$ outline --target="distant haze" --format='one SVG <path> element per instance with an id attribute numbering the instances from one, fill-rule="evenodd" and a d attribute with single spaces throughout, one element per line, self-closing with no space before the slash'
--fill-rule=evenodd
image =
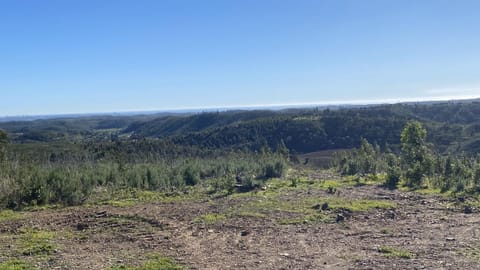
<path id="1" fill-rule="evenodd" d="M 185 114 L 222 111 L 239 110 L 272 110 L 295 109 L 305 108 L 334 109 L 354 107 L 360 106 L 365 107 L 386 104 L 399 104 L 418 103 L 423 104 L 432 103 L 455 102 L 480 102 L 480 98 L 470 99 L 447 99 L 439 98 L 437 99 L 427 99 L 423 100 L 419 99 L 403 100 L 351 101 L 323 103 L 286 104 L 249 106 L 225 107 L 193 108 L 183 108 L 159 110 L 133 111 L 113 112 L 97 112 L 83 113 L 61 114 L 28 115 L 6 116 L 0 116 L 0 122 L 21 121 L 29 121 L 43 119 L 66 118 L 71 118 L 97 116 L 107 115 L 112 116 L 146 115 L 156 114 L 160 115 Z"/>

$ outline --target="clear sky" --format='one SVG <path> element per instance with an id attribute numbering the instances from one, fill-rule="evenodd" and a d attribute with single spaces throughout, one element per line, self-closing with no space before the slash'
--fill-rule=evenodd
<path id="1" fill-rule="evenodd" d="M 480 97 L 480 1 L 444 0 L 350 0 L 150 0 L 0 0 L 0 115 L 15 115 L 152 110 L 281 104 L 332 103 L 438 99 Z"/>

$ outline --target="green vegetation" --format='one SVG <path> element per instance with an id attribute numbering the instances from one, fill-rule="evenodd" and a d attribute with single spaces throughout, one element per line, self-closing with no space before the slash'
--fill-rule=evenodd
<path id="1" fill-rule="evenodd" d="M 211 225 L 216 224 L 225 220 L 227 218 L 222 214 L 206 214 L 198 217 L 192 222 L 196 223 L 200 223 L 202 224 Z"/>
<path id="2" fill-rule="evenodd" d="M 115 233 L 122 233 L 121 229 L 134 230 L 142 223 L 144 232 L 167 228 L 162 221 L 135 214 L 128 214 L 128 209 L 114 209 L 98 206 L 131 207 L 140 204 L 173 203 L 186 204 L 228 202 L 225 206 L 204 210 L 187 218 L 198 226 L 226 225 L 243 218 L 262 219 L 262 224 L 292 225 L 339 222 L 339 229 L 347 229 L 350 224 L 346 221 L 357 213 L 370 211 L 378 217 L 376 209 L 392 209 L 397 206 L 393 201 L 368 199 L 364 191 L 374 188 L 366 187 L 352 197 L 344 196 L 362 185 L 380 185 L 390 189 L 412 190 L 424 194 L 454 195 L 459 199 L 447 205 L 470 213 L 479 209 L 480 187 L 480 102 L 427 105 L 392 105 L 328 110 L 304 109 L 277 111 L 239 111 L 191 114 L 114 117 L 92 117 L 0 123 L 0 183 L 0 222 L 7 224 L 24 216 L 20 210 L 37 211 L 49 208 L 85 204 L 93 209 L 104 208 L 114 211 L 103 218 Z M 53 258 L 57 250 L 56 233 L 33 228 L 20 230 L 19 234 L 2 236 L 9 245 L 2 250 L 7 258 L 22 258 L 39 265 Z M 118 265 L 110 269 L 187 269 L 168 258 L 154 256 L 141 265 Z M 410 259 L 415 256 L 410 251 L 383 245 L 377 251 L 387 257 Z M 28 263 L 20 260 L 8 260 L 0 262 L 0 269 L 33 269 Z M 94 227 L 80 225 L 78 235 L 86 236 Z M 375 228 L 387 238 L 397 233 L 386 228 Z M 469 255 L 478 257 L 477 249 Z M 313 170 L 321 165 L 325 170 Z M 369 218 L 370 212 L 362 214 Z"/>
<path id="3" fill-rule="evenodd" d="M 345 212 L 358 212 L 367 211 L 373 209 L 391 209 L 396 207 L 396 204 L 390 201 L 382 200 L 351 199 L 333 196 L 324 196 L 320 197 L 310 195 L 289 197 L 289 189 L 280 189 L 271 189 L 253 194 L 249 193 L 241 196 L 247 200 L 234 206 L 228 211 L 228 215 L 234 216 L 259 217 L 275 216 L 276 212 L 290 217 L 278 219 L 278 224 L 296 224 L 314 222 L 331 222 L 335 221 L 336 213 Z M 326 209 L 321 209 L 324 204 Z"/>
<path id="4" fill-rule="evenodd" d="M 458 253 L 461 255 L 463 255 L 472 260 L 480 263 L 480 247 L 477 245 L 475 245 L 475 246 L 467 248 Z"/>
<path id="5" fill-rule="evenodd" d="M 96 190 L 109 190 L 109 194 L 118 195 L 123 190 L 127 190 L 128 197 L 118 198 L 112 198 L 104 203 L 115 205 L 117 200 L 119 206 L 127 204 L 131 201 L 145 201 L 162 200 L 166 197 L 158 192 L 169 194 L 185 194 L 189 193 L 189 187 L 200 184 L 204 185 L 209 184 L 213 193 L 232 192 L 237 185 L 244 192 L 258 187 L 269 178 L 282 176 L 286 170 L 286 162 L 281 154 L 275 153 L 265 153 L 253 154 L 239 152 L 210 158 L 192 158 L 180 157 L 174 160 L 162 159 L 145 163 L 130 163 L 122 161 L 85 162 L 79 161 L 58 164 L 50 162 L 42 164 L 28 163 L 22 165 L 21 161 L 12 162 L 2 165 L 4 169 L 0 171 L 0 182 L 3 187 L 0 191 L 0 206 L 15 209 L 38 205 L 53 204 L 75 205 L 85 203 Z M 152 191 L 142 193 L 141 190 Z"/>
<path id="6" fill-rule="evenodd" d="M 7 151 L 8 137 L 7 133 L 0 129 L 0 163 L 2 163 L 6 161 L 7 155 Z"/>
<path id="7" fill-rule="evenodd" d="M 140 266 L 126 266 L 124 265 L 111 267 L 109 270 L 186 270 L 187 268 L 183 266 L 178 264 L 173 260 L 172 259 L 159 256 L 154 256 L 146 262 Z"/>
<path id="8" fill-rule="evenodd" d="M 286 147 L 293 153 L 305 153 L 328 149 L 346 149 L 360 146 L 362 137 L 381 146 L 389 145 L 397 149 L 401 131 L 407 122 L 412 119 L 417 119 L 427 128 L 428 134 L 427 140 L 434 145 L 437 152 L 477 153 L 480 148 L 480 125 L 477 117 L 480 113 L 480 102 L 476 101 L 467 102 L 407 105 L 403 104 L 337 109 L 333 110 L 303 109 L 276 111 L 237 111 L 190 114 L 123 116 L 101 116 L 39 120 L 24 122 L 20 121 L 0 123 L 0 129 L 6 130 L 15 146 L 41 142 L 48 145 L 59 144 L 65 147 L 49 148 L 43 153 L 48 157 L 53 153 L 52 160 L 63 157 L 66 153 L 73 154 L 68 148 L 87 151 L 83 153 L 96 158 L 104 156 L 125 154 L 139 159 L 146 148 L 160 155 L 175 155 L 176 150 L 200 153 L 207 149 L 244 149 L 257 150 L 266 145 L 273 150 L 283 141 Z M 163 145 L 169 145 L 171 149 L 165 149 Z"/>
<path id="9" fill-rule="evenodd" d="M 32 270 L 37 269 L 27 263 L 21 260 L 15 259 L 11 259 L 13 260 L 9 260 L 2 262 L 0 262 L 0 270 Z"/>
<path id="10" fill-rule="evenodd" d="M 117 207 L 127 207 L 135 205 L 139 203 L 151 203 L 155 202 L 160 203 L 167 203 L 183 201 L 190 201 L 199 199 L 207 194 L 201 192 L 201 190 L 191 189 L 186 189 L 181 192 L 168 192 L 152 191 L 135 188 L 126 188 L 124 189 L 115 189 L 107 191 L 100 191 L 92 195 L 92 197 L 86 202 L 90 204 L 101 205 L 111 205 Z"/>
<path id="11" fill-rule="evenodd" d="M 30 256 L 41 256 L 50 255 L 54 253 L 56 247 L 53 241 L 54 237 L 55 237 L 55 233 L 46 231 L 42 231 L 31 229 L 27 229 L 21 232 L 20 241 L 19 245 L 21 250 L 20 251 L 23 255 Z"/>
<path id="12" fill-rule="evenodd" d="M 422 126 L 420 122 L 412 121 L 407 123 L 402 132 L 401 135 L 402 161 L 406 170 L 405 177 L 408 186 L 417 188 L 421 186 L 423 178 L 431 175 L 432 168 L 432 160 L 430 152 L 426 144 L 427 131 Z"/>
<path id="13" fill-rule="evenodd" d="M 371 209 L 390 209 L 395 208 L 396 205 L 393 202 L 384 200 L 367 200 L 363 199 L 355 200 L 349 200 L 338 198 L 330 198 L 325 200 L 329 205 L 330 209 L 344 209 L 353 212 L 367 211 Z"/>
<path id="14" fill-rule="evenodd" d="M 430 145 L 426 142 L 427 132 L 422 126 L 420 122 L 413 121 L 407 123 L 401 134 L 401 152 L 399 156 L 389 151 L 381 152 L 380 150 L 372 151 L 375 147 L 371 146 L 368 142 L 362 140 L 362 145 L 359 149 L 346 153 L 339 154 L 334 163 L 338 171 L 347 175 L 363 175 L 367 174 L 374 175 L 378 173 L 386 173 L 385 187 L 396 188 L 401 183 L 411 189 L 428 192 L 439 191 L 443 193 L 451 192 L 455 193 L 478 194 L 480 191 L 480 156 L 468 156 L 464 154 L 457 156 L 451 154 L 447 155 L 435 154 L 432 150 Z"/>
<path id="15" fill-rule="evenodd" d="M 13 220 L 21 218 L 22 214 L 21 213 L 10 210 L 1 210 L 0 213 L 0 222 L 11 220 Z"/>
<path id="16" fill-rule="evenodd" d="M 126 207 L 140 201 L 168 200 L 167 197 L 184 198 L 194 196 L 191 188 L 200 189 L 210 196 L 224 196 L 263 188 L 268 179 L 285 177 L 289 166 L 308 162 L 299 159 L 298 154 L 322 150 L 359 148 L 338 153 L 333 164 L 342 175 L 355 175 L 354 181 L 309 183 L 301 177 L 290 178 L 288 185 L 279 188 L 321 188 L 333 194 L 343 185 L 376 184 L 381 179 L 386 187 L 394 189 L 403 184 L 412 189 L 425 189 L 456 193 L 477 194 L 480 190 L 480 157 L 475 155 L 480 149 L 480 125 L 476 116 L 480 113 L 480 102 L 471 101 L 462 103 L 447 103 L 419 105 L 388 105 L 331 110 L 303 109 L 276 111 L 237 111 L 191 114 L 127 116 L 120 117 L 102 116 L 0 123 L 0 150 L 0 208 L 19 209 L 48 205 L 78 205 L 86 202 L 93 203 L 92 196 L 96 197 L 100 191 L 111 193 L 136 190 L 133 196 L 102 198 L 101 203 Z M 154 192 L 147 196 L 139 191 Z M 176 195 L 165 197 L 159 193 Z"/>
<path id="17" fill-rule="evenodd" d="M 402 249 L 389 246 L 381 246 L 378 251 L 388 257 L 393 257 L 406 259 L 410 259 L 414 258 L 414 253 L 413 255 L 410 251 Z"/>

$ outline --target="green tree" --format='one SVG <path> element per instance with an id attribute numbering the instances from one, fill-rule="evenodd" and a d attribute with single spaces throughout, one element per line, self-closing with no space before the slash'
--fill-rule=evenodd
<path id="1" fill-rule="evenodd" d="M 392 153 L 390 153 L 386 155 L 387 170 L 387 178 L 385 184 L 385 186 L 389 188 L 390 189 L 396 189 L 401 177 L 401 170 L 399 165 L 398 158 Z"/>
<path id="2" fill-rule="evenodd" d="M 200 171 L 198 167 L 196 166 L 191 165 L 187 165 L 187 166 L 184 171 L 183 175 L 183 179 L 186 185 L 190 186 L 194 186 L 195 185 L 199 182 L 200 178 Z"/>
<path id="3" fill-rule="evenodd" d="M 280 155 L 286 160 L 288 160 L 290 155 L 289 150 L 286 146 L 283 140 L 283 138 L 278 145 L 277 144 L 276 153 Z"/>
<path id="4" fill-rule="evenodd" d="M 364 175 L 369 174 L 374 174 L 377 172 L 376 155 L 376 151 L 374 147 L 365 139 L 362 138 L 360 147 L 358 150 L 357 154 L 357 158 L 359 162 L 359 170 L 360 174 Z"/>
<path id="5" fill-rule="evenodd" d="M 427 132 L 420 122 L 416 121 L 410 121 L 405 126 L 401 133 L 401 139 L 402 161 L 406 168 L 405 177 L 408 186 L 413 187 L 419 187 L 422 183 L 423 179 L 431 174 L 432 162 L 432 158 L 426 140 Z"/>
<path id="6" fill-rule="evenodd" d="M 9 141 L 6 132 L 0 130 L 0 162 L 4 161 L 6 158 L 6 149 Z"/>

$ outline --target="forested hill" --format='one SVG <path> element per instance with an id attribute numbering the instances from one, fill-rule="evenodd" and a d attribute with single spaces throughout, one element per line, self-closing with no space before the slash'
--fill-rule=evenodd
<path id="1" fill-rule="evenodd" d="M 138 121 L 132 124 L 125 129 L 124 132 L 134 132 L 136 136 L 143 137 L 163 137 L 173 135 L 178 135 L 215 128 L 228 126 L 232 124 L 242 122 L 267 118 L 273 118 L 280 114 L 273 111 L 264 110 L 262 111 L 234 111 L 202 113 L 191 115 L 181 115 L 162 117 L 147 121 Z"/>
<path id="2" fill-rule="evenodd" d="M 374 106 L 362 108 L 351 108 L 335 110 L 290 110 L 274 112 L 270 111 L 245 111 L 218 113 L 206 113 L 190 116 L 161 118 L 150 121 L 134 123 L 125 130 L 133 133 L 136 138 L 151 137 L 170 138 L 177 144 L 202 146 L 210 148 L 241 147 L 258 149 L 262 146 L 267 145 L 274 149 L 282 140 L 289 149 L 302 153 L 328 149 L 349 148 L 358 146 L 362 137 L 373 143 L 377 143 L 382 146 L 389 145 L 393 147 L 398 144 L 400 131 L 408 120 L 414 119 L 423 122 L 429 132 L 429 141 L 440 151 L 456 151 L 477 152 L 480 148 L 480 102 L 473 102 L 426 104 L 401 104 Z"/>
<path id="3" fill-rule="evenodd" d="M 480 151 L 480 100 L 457 102 L 383 105 L 330 110 L 310 109 L 293 109 L 277 111 L 266 110 L 214 112 L 176 115 L 116 116 L 103 116 L 68 119 L 53 119 L 28 122 L 16 122 L 0 123 L 0 128 L 7 131 L 12 142 L 21 143 L 41 141 L 45 142 L 54 141 L 97 142 L 114 140 L 137 141 L 146 138 L 153 140 L 164 140 L 179 145 L 215 149 L 250 149 L 257 150 L 266 145 L 273 149 L 283 141 L 290 150 L 300 153 L 329 149 L 351 148 L 359 145 L 361 138 L 365 138 L 370 142 L 395 149 L 399 142 L 399 135 L 406 122 L 413 119 L 422 122 L 428 131 L 428 140 L 440 152 L 446 151 L 476 153 Z"/>

